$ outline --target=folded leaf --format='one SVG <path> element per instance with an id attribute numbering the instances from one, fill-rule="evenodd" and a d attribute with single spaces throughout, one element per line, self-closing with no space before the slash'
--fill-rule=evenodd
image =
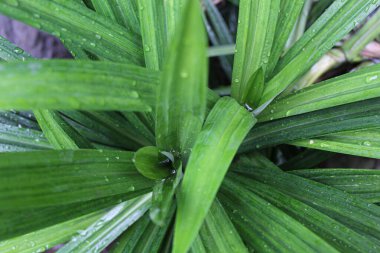
<path id="1" fill-rule="evenodd" d="M 225 174 L 242 140 L 255 123 L 255 118 L 233 99 L 225 97 L 220 99 L 210 113 L 199 136 L 191 153 L 185 172 L 178 199 L 178 209 L 176 219 L 174 241 L 174 251 L 179 253 L 187 251 L 195 238 L 223 180 Z"/>
<path id="2" fill-rule="evenodd" d="M 266 77 L 269 77 L 273 71 L 285 48 L 286 43 L 291 34 L 292 31 L 304 5 L 305 0 L 295 0 L 291 1 L 281 1 L 280 6 L 280 11 L 278 15 L 278 19 L 274 36 L 274 42 L 272 46 L 268 64 L 266 72 Z"/>
<path id="3" fill-rule="evenodd" d="M 172 42 L 171 42 L 160 86 L 158 89 L 156 111 L 156 139 L 157 145 L 161 150 L 186 154 L 193 145 L 197 135 L 201 129 L 206 111 L 207 81 L 207 68 L 208 70 L 206 51 L 206 37 L 203 28 L 199 1 L 187 1 L 179 27 Z"/>
<path id="4" fill-rule="evenodd" d="M 239 103 L 243 104 L 247 101 L 244 100 L 244 94 L 247 93 L 249 78 L 261 67 L 265 71 L 269 60 L 276 29 L 277 20 L 280 8 L 280 0 L 269 0 L 265 1 L 255 0 L 241 0 L 239 6 L 239 17 L 237 37 L 232 80 L 232 96 L 237 99 Z"/>

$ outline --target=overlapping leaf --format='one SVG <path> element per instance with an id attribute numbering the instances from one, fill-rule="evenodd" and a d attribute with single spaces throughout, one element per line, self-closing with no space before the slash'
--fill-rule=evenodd
<path id="1" fill-rule="evenodd" d="M 178 202 L 178 209 L 176 219 L 174 241 L 174 252 L 186 252 L 190 247 L 196 237 L 204 219 L 213 201 L 226 172 L 242 140 L 255 123 L 254 117 L 234 100 L 230 98 L 221 98 L 210 113 L 196 142 L 189 159 L 177 202 Z"/>

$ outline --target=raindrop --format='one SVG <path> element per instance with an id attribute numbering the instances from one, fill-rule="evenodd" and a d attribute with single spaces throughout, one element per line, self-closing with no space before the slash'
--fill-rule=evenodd
<path id="1" fill-rule="evenodd" d="M 314 140 L 310 140 L 309 143 L 310 144 L 314 144 Z"/>
<path id="2" fill-rule="evenodd" d="M 149 53 L 150 49 L 149 45 L 144 45 L 144 49 L 147 53 L 148 51 Z"/>
<path id="3" fill-rule="evenodd" d="M 366 78 L 366 82 L 369 83 L 378 79 L 378 75 L 372 75 L 374 76 L 369 76 Z"/>
<path id="4" fill-rule="evenodd" d="M 100 40 L 102 38 L 101 35 L 97 34 L 96 33 L 95 37 Z"/>
<path id="5" fill-rule="evenodd" d="M 371 142 L 368 141 L 364 141 L 363 144 L 365 146 L 371 146 Z"/>
<path id="6" fill-rule="evenodd" d="M 93 47 L 97 46 L 96 45 L 94 42 L 92 42 L 89 44 Z"/>
<path id="7" fill-rule="evenodd" d="M 187 78 L 188 77 L 188 73 L 186 71 L 182 71 L 180 74 L 181 78 Z"/>
<path id="8" fill-rule="evenodd" d="M 17 54 L 21 54 L 25 51 L 24 50 L 18 47 L 15 47 L 13 51 Z"/>

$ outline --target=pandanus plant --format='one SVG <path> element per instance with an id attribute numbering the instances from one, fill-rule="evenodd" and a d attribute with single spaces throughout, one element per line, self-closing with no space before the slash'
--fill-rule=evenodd
<path id="1" fill-rule="evenodd" d="M 0 13 L 21 21 L 60 38 L 75 59 L 65 60 L 35 60 L 20 48 L 1 38 L 0 45 L 0 71 L 0 156 L 0 252 L 43 252 L 59 244 L 58 252 L 194 252 L 380 252 L 380 171 L 364 169 L 318 168 L 319 164 L 335 153 L 340 153 L 380 159 L 380 66 L 372 63 L 359 66 L 349 73 L 325 80 L 325 73 L 345 62 L 363 61 L 362 49 L 379 35 L 379 12 L 372 14 L 380 4 L 380 0 L 328 0 L 247 0 L 233 1 L 238 8 L 236 48 L 233 30 L 211 0 L 136 0 L 0 0 Z M 208 87 L 209 80 L 208 59 L 217 55 L 223 72 L 231 81 L 231 86 L 223 89 L 223 96 Z M 208 48 L 208 36 L 213 47 Z"/>

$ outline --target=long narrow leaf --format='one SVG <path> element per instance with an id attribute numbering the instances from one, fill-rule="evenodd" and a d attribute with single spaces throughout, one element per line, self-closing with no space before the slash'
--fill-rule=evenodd
<path id="1" fill-rule="evenodd" d="M 280 6 L 280 0 L 274 0 L 260 1 L 258 0 L 241 0 L 239 6 L 239 13 L 238 32 L 237 37 L 233 71 L 232 96 L 237 99 L 240 103 L 245 103 L 244 97 L 250 96 L 250 94 L 246 95 L 248 91 L 247 84 L 249 79 L 259 68 L 263 68 L 264 74 L 269 60 L 275 33 Z"/>
<path id="2" fill-rule="evenodd" d="M 315 63 L 329 50 L 333 47 L 335 43 L 341 39 L 361 21 L 365 18 L 380 4 L 380 0 L 344 0 L 342 1 L 335 1 L 326 11 L 306 32 L 286 54 L 280 61 L 275 70 L 276 75 L 271 79 L 267 85 L 260 103 L 264 104 L 271 100 L 285 89 L 294 81 L 309 69 Z"/>
<path id="3" fill-rule="evenodd" d="M 98 56 L 103 59 L 126 62 L 142 65 L 143 58 L 140 38 L 123 27 L 111 22 L 110 20 L 78 3 L 73 1 L 59 0 L 49 1 L 51 0 L 37 0 L 33 1 L 25 0 L 19 0 L 15 1 L 0 1 L 0 12 L 6 15 L 14 18 L 50 33 L 64 41 L 68 41 L 70 44 L 75 43 L 77 47 Z"/>
<path id="4" fill-rule="evenodd" d="M 152 182 L 141 176 L 136 170 L 132 161 L 133 153 L 117 151 L 105 151 L 80 150 L 76 151 L 46 151 L 22 153 L 6 153 L 0 154 L 2 162 L 0 166 L 0 210 L 7 210 L 37 208 L 68 204 L 121 194 L 123 193 L 127 195 L 146 191 L 146 189 L 152 186 Z"/>
<path id="5" fill-rule="evenodd" d="M 157 145 L 161 150 L 183 153 L 188 152 L 194 143 L 196 137 L 202 126 L 206 111 L 207 81 L 207 73 L 206 38 L 200 13 L 200 4 L 196 1 L 188 1 L 181 20 L 181 24 L 176 34 L 170 47 L 167 59 L 157 97 L 156 138 Z"/>
<path id="6" fill-rule="evenodd" d="M 232 220 L 236 225 L 241 234 L 249 246 L 251 251 L 276 252 L 339 252 L 309 229 L 293 218 L 274 206 L 269 202 L 257 195 L 248 191 L 243 187 L 241 187 L 230 179 L 224 181 L 220 196 L 228 211 Z"/>
<path id="7" fill-rule="evenodd" d="M 12 253 L 17 250 L 18 253 L 41 252 L 46 250 L 59 244 L 64 243 L 79 232 L 81 232 L 98 219 L 104 214 L 104 210 L 97 212 L 80 217 L 75 219 L 60 223 L 56 225 L 32 232 L 27 234 L 4 241 L 0 241 L 0 251 L 4 253 Z"/>
<path id="8" fill-rule="evenodd" d="M 58 112 L 46 110 L 38 110 L 34 112 L 35 116 L 44 133 L 44 135 L 49 141 L 56 149 L 67 149 L 72 150 L 80 148 L 93 148 L 90 142 L 82 136 L 61 117 Z"/>
<path id="9" fill-rule="evenodd" d="M 378 127 L 380 122 L 379 111 L 379 98 L 367 100 L 308 113 L 276 120 L 270 122 L 259 124 L 248 135 L 241 147 L 240 151 L 246 151 L 294 141 L 312 138 L 345 131 L 365 129 Z"/>
<path id="10" fill-rule="evenodd" d="M 290 173 L 310 179 L 324 184 L 329 185 L 346 192 L 357 196 L 368 201 L 376 203 L 380 203 L 380 170 L 358 169 L 309 169 L 305 170 L 291 171 Z"/>
<path id="11" fill-rule="evenodd" d="M 277 100 L 267 107 L 258 118 L 261 121 L 265 121 L 299 114 L 349 103 L 363 100 L 380 96 L 380 64 L 372 66 L 319 83 L 307 88 L 302 89 L 295 93 Z"/>
<path id="12" fill-rule="evenodd" d="M 210 113 L 198 138 L 190 156 L 180 191 L 178 202 L 178 209 L 176 219 L 174 242 L 174 252 L 185 252 L 190 248 L 191 244 L 196 237 L 204 219 L 213 201 L 226 172 L 242 140 L 255 123 L 254 117 L 247 111 L 231 98 L 221 98 Z"/>
<path id="13" fill-rule="evenodd" d="M 2 91 L 0 95 L 0 108 L 7 109 L 81 109 L 108 110 L 112 109 L 125 110 L 149 111 L 155 100 L 155 88 L 158 77 L 156 73 L 152 73 L 145 69 L 129 65 L 101 62 L 64 61 L 60 60 L 53 61 L 31 61 L 19 63 L 8 63 L 0 65 L 2 76 L 0 83 L 0 87 Z M 70 75 L 66 74 L 70 71 Z"/>
<path id="14" fill-rule="evenodd" d="M 340 132 L 316 138 L 301 140 L 289 143 L 290 144 L 322 150 L 359 156 L 380 159 L 380 129 L 376 128 L 371 129 L 366 129 L 354 131 Z"/>
<path id="15" fill-rule="evenodd" d="M 91 252 L 100 252 L 105 248 L 123 232 L 127 229 L 146 212 L 149 207 L 151 199 L 151 194 L 147 194 L 143 196 L 120 204 L 115 207 L 74 238 L 62 248 L 57 253 L 84 252 L 82 253 Z"/>
<path id="16" fill-rule="evenodd" d="M 200 236 L 203 244 L 207 252 L 211 252 L 215 251 L 220 252 L 225 252 L 248 253 L 247 247 L 246 247 L 228 216 L 226 212 L 221 204 L 218 199 L 215 199 L 206 217 L 203 225 L 200 231 Z M 193 243 L 192 250 L 194 247 Z"/>

